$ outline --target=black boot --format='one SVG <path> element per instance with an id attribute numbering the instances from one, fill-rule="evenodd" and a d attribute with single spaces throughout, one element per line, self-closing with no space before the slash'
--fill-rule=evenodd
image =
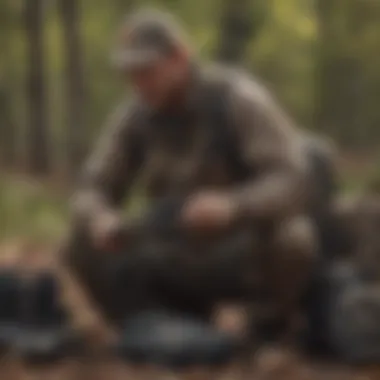
<path id="1" fill-rule="evenodd" d="M 5 354 L 13 345 L 17 338 L 20 328 L 18 323 L 20 314 L 21 288 L 21 282 L 19 274 L 15 271 L 9 270 L 2 270 L 0 273 L 0 355 Z"/>
<path id="2" fill-rule="evenodd" d="M 79 353 L 80 347 L 80 339 L 70 327 L 68 323 L 67 316 L 60 302 L 60 297 L 58 283 L 53 274 L 49 273 L 42 273 L 35 278 L 27 282 L 23 297 L 22 333 L 17 341 L 16 349 L 22 358 L 31 364 L 47 364 L 67 357 Z"/>
<path id="3" fill-rule="evenodd" d="M 171 314 L 161 311 L 149 311 L 137 314 L 126 321 L 124 330 L 116 349 L 117 355 L 126 361 L 135 364 L 153 364 L 174 369 L 196 366 L 217 366 L 226 364 L 233 359 L 240 345 L 230 337 L 216 330 L 210 325 L 190 317 Z"/>

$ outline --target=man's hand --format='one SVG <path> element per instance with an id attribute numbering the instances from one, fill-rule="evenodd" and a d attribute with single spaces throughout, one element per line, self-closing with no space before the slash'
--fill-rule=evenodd
<path id="1" fill-rule="evenodd" d="M 236 209 L 235 204 L 231 198 L 226 194 L 219 192 L 203 192 L 191 197 L 185 205 L 182 214 L 182 221 L 185 227 L 191 231 L 199 233 L 220 231 L 230 226 L 234 219 L 236 214 Z"/>
<path id="2" fill-rule="evenodd" d="M 98 217 L 91 223 L 90 230 L 92 241 L 96 249 L 107 252 L 111 252 L 116 251 L 122 248 L 122 238 L 124 226 L 121 216 L 117 213 L 109 212 Z"/>

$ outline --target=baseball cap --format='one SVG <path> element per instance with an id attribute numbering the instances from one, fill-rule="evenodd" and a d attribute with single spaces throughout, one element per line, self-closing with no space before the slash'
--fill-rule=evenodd
<path id="1" fill-rule="evenodd" d="M 184 31 L 176 20 L 170 14 L 156 10 L 144 10 L 134 13 L 127 17 L 120 30 L 117 48 L 112 57 L 113 64 L 120 69 L 126 70 L 149 65 L 161 58 L 170 55 L 179 46 L 187 45 Z"/>

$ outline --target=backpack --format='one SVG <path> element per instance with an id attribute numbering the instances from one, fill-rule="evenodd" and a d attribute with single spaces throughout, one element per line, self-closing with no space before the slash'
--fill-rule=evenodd
<path id="1" fill-rule="evenodd" d="M 378 363 L 380 359 L 380 328 L 379 324 L 380 312 L 380 303 L 379 286 L 374 282 L 367 279 L 356 266 L 351 263 L 334 263 L 329 269 L 327 279 L 329 286 L 328 300 L 326 310 L 328 317 L 327 332 L 330 345 L 333 351 L 338 357 L 351 363 Z"/>

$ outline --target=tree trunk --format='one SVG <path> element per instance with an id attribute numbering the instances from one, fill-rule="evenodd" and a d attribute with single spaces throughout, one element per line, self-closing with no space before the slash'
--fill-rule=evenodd
<path id="1" fill-rule="evenodd" d="M 25 7 L 25 22 L 28 46 L 29 65 L 28 82 L 29 124 L 27 127 L 27 142 L 28 150 L 27 154 L 29 169 L 33 174 L 47 174 L 49 170 L 48 131 L 47 108 L 47 104 L 45 82 L 44 76 L 45 72 L 43 30 L 43 0 L 26 0 Z"/>
<path id="2" fill-rule="evenodd" d="M 316 0 L 316 7 L 318 31 L 318 46 L 316 59 L 317 63 L 316 82 L 315 120 L 315 127 L 324 132 L 331 134 L 335 137 L 337 137 L 339 126 L 339 121 L 336 117 L 335 107 L 337 106 L 340 98 L 339 94 L 342 80 L 344 80 L 340 74 L 341 70 L 341 63 L 337 53 L 333 47 L 337 45 L 336 36 L 334 29 L 334 0 Z"/>
<path id="3" fill-rule="evenodd" d="M 16 126 L 14 120 L 12 107 L 13 103 L 12 81 L 14 78 L 14 70 L 13 72 L 14 63 L 13 50 L 14 14 L 13 9 L 11 9 L 9 0 L 1 4 L 0 15 L 0 48 L 2 52 L 2 59 L 0 63 L 0 149 L 1 165 L 7 169 L 11 167 L 15 164 L 16 156 Z"/>
<path id="4" fill-rule="evenodd" d="M 60 0 L 61 17 L 63 26 L 66 64 L 65 85 L 66 85 L 67 127 L 66 138 L 67 166 L 68 175 L 74 179 L 87 150 L 86 143 L 87 140 L 85 124 L 85 101 L 84 86 L 83 63 L 80 30 L 80 18 L 78 0 Z"/>
<path id="5" fill-rule="evenodd" d="M 116 10 L 117 8 L 118 12 L 122 12 L 126 13 L 130 11 L 135 8 L 138 3 L 138 0 L 116 0 Z"/>
<path id="6" fill-rule="evenodd" d="M 361 26 L 359 20 L 355 17 L 351 17 L 355 11 L 352 7 L 353 2 L 341 3 L 335 0 L 317 0 L 316 4 L 319 38 L 319 48 L 317 57 L 318 69 L 316 80 L 317 85 L 316 112 L 315 124 L 317 128 L 331 135 L 346 145 L 356 145 L 360 136 L 360 110 L 363 93 L 363 80 L 359 57 L 354 57 L 348 49 L 352 36 L 358 32 Z M 339 32 L 338 18 L 345 18 L 345 28 L 344 33 Z"/>
<path id="7" fill-rule="evenodd" d="M 224 0 L 221 17 L 219 41 L 216 54 L 216 58 L 220 61 L 227 63 L 238 64 L 242 64 L 244 60 L 247 48 L 251 39 L 255 37 L 261 27 L 265 17 L 266 5 L 262 0 L 256 0 L 253 5 L 250 0 Z"/>
<path id="8" fill-rule="evenodd" d="M 16 126 L 13 119 L 12 114 L 11 103 L 11 96 L 8 85 L 5 82 L 0 84 L 0 133 L 1 155 L 1 165 L 5 168 L 10 169 L 16 162 Z"/>

